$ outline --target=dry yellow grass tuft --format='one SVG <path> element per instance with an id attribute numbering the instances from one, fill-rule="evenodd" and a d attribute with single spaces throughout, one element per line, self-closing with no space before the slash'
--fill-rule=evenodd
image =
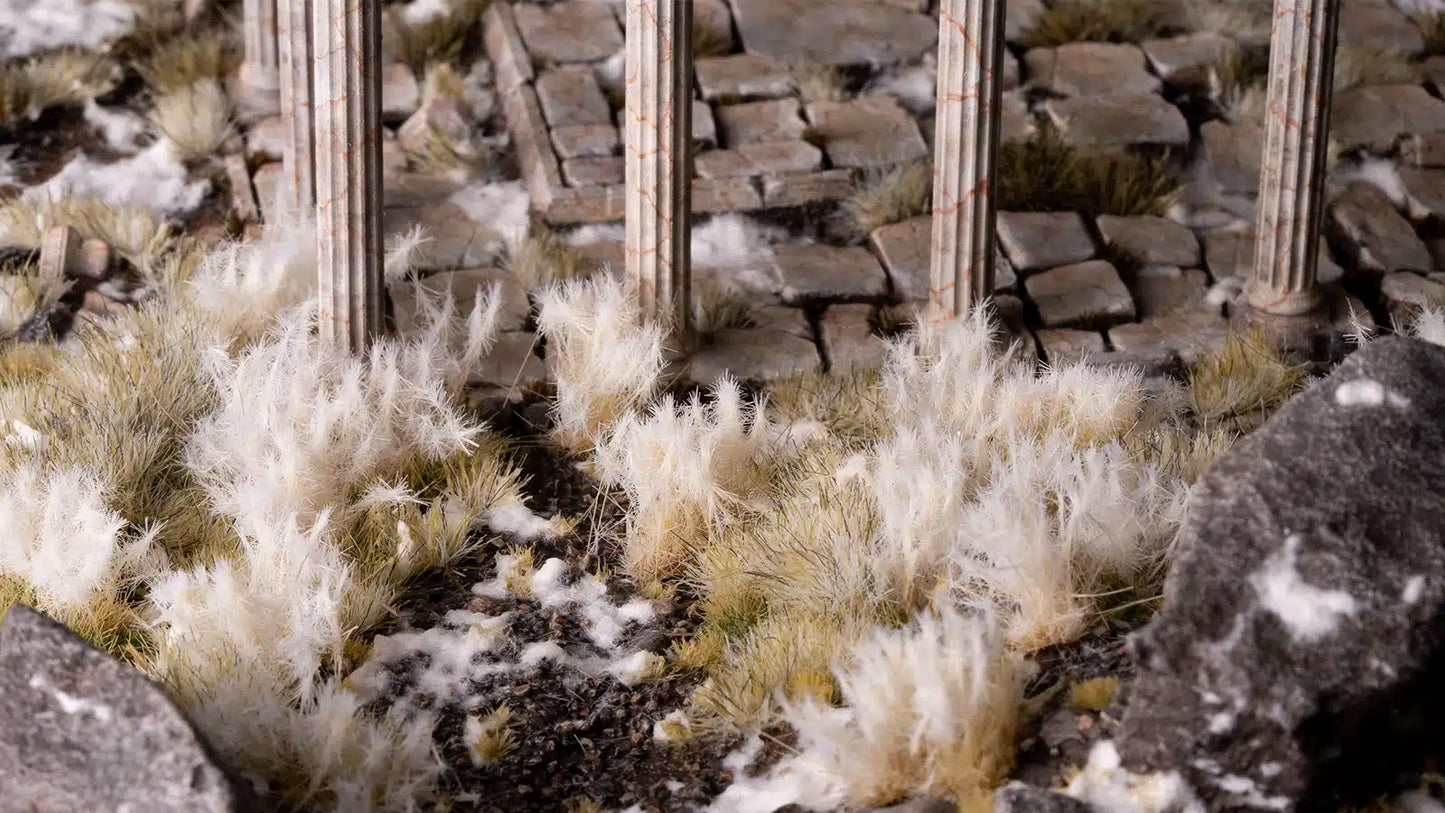
<path id="1" fill-rule="evenodd" d="M 934 165 L 930 157 L 866 178 L 852 194 L 843 201 L 840 210 L 844 232 L 850 239 L 863 240 L 879 227 L 929 213 L 932 207 Z"/>
<path id="2" fill-rule="evenodd" d="M 79 105 L 110 90 L 120 81 L 121 73 L 117 64 L 107 57 L 73 49 L 64 49 L 20 62 L 10 62 L 0 66 L 0 127 L 13 126 L 33 120 L 49 108 L 66 105 Z"/>
<path id="3" fill-rule="evenodd" d="M 1148 0 L 1055 0 L 1036 20 L 1033 26 L 1022 34 L 1022 43 L 1026 48 L 1051 47 L 1082 41 L 1117 42 L 1136 42 L 1158 36 L 1164 32 L 1166 26 L 1157 4 Z"/>
<path id="4" fill-rule="evenodd" d="M 819 62 L 807 61 L 794 66 L 792 70 L 792 80 L 802 100 L 806 103 L 818 101 L 844 101 L 847 97 L 843 74 L 836 67 Z"/>
<path id="5" fill-rule="evenodd" d="M 1190 371 L 1189 388 L 1194 412 L 1206 421 L 1217 421 L 1240 416 L 1246 413 L 1274 408 L 1301 390 L 1309 380 L 1305 370 L 1289 362 L 1274 343 L 1257 327 L 1245 335 L 1231 334 L 1222 350 L 1202 356 Z"/>

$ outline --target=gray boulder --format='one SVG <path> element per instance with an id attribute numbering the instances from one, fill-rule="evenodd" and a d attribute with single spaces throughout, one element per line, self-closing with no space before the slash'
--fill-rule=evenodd
<path id="1" fill-rule="evenodd" d="M 1091 807 L 1080 800 L 1052 791 L 1016 782 L 996 790 L 994 797 L 994 813 L 1090 813 Z"/>
<path id="2" fill-rule="evenodd" d="M 0 811 L 94 812 L 99 811 L 246 811 L 258 809 L 247 788 L 229 777 L 174 703 L 138 671 L 93 648 L 68 629 L 23 605 L 13 605 L 0 623 Z"/>
<path id="3" fill-rule="evenodd" d="M 1138 670 L 1116 743 L 1125 768 L 1135 772 L 1179 770 L 1210 810 L 1333 810 L 1384 790 L 1399 772 L 1416 769 L 1427 754 L 1440 753 L 1445 711 L 1437 696 L 1445 675 L 1445 349 L 1411 339 L 1393 336 L 1369 343 L 1214 462 L 1195 488 L 1177 559 L 1166 583 L 1163 610 L 1131 643 Z"/>

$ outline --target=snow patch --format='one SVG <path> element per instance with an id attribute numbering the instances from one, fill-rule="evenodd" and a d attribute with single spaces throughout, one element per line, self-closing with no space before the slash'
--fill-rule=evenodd
<path id="1" fill-rule="evenodd" d="M 410 26 L 422 25 L 434 19 L 448 15 L 452 10 L 448 0 L 416 0 L 412 2 L 401 5 L 400 16 L 404 23 Z"/>
<path id="2" fill-rule="evenodd" d="M 492 230 L 505 244 L 508 250 L 517 250 L 525 238 L 530 220 L 529 212 L 530 198 L 524 185 L 519 180 L 501 183 L 472 185 L 453 193 L 447 200 L 463 210 L 469 219 Z"/>
<path id="3" fill-rule="evenodd" d="M 1410 605 L 1417 603 L 1423 594 L 1425 583 L 1425 577 L 1417 575 L 1407 580 L 1402 596 L 1402 601 Z"/>
<path id="4" fill-rule="evenodd" d="M 1286 540 L 1282 549 L 1271 556 L 1257 572 L 1251 576 L 1251 583 L 1258 593 L 1261 607 L 1277 616 L 1285 625 L 1296 641 L 1306 643 L 1315 642 L 1333 633 L 1342 617 L 1353 614 L 1359 605 L 1350 594 L 1337 590 L 1325 590 L 1304 583 L 1295 567 L 1301 538 L 1292 534 Z"/>
<path id="5" fill-rule="evenodd" d="M 23 57 L 40 51 L 67 46 L 79 46 L 88 50 L 99 50 L 110 41 L 131 32 L 137 22 L 137 10 L 132 3 L 121 0 L 0 0 L 0 56 L 7 58 Z"/>
<path id="6" fill-rule="evenodd" d="M 88 714 L 101 723 L 111 723 L 114 714 L 109 706 L 100 702 L 72 695 L 53 685 L 45 675 L 37 673 L 27 682 L 30 688 L 48 693 L 57 703 L 63 712 L 70 715 Z"/>
<path id="7" fill-rule="evenodd" d="M 567 533 L 567 523 L 563 517 L 543 518 L 532 511 L 519 501 L 508 501 L 492 508 L 483 514 L 482 521 L 495 532 L 513 535 L 524 541 L 539 539 L 554 539 Z"/>
<path id="8" fill-rule="evenodd" d="M 1177 772 L 1136 775 L 1121 767 L 1121 760 L 1114 744 L 1106 740 L 1095 745 L 1083 770 L 1065 789 L 1066 795 L 1081 800 L 1097 810 L 1119 813 L 1205 813 L 1205 807 Z"/>
<path id="9" fill-rule="evenodd" d="M 122 154 L 133 155 L 139 148 L 139 140 L 149 133 L 149 125 L 142 116 L 123 108 L 110 109 L 100 106 L 92 99 L 86 102 L 83 113 L 84 120 L 101 132 L 109 148 Z"/>
<path id="10" fill-rule="evenodd" d="M 166 216 L 178 215 L 196 210 L 212 188 L 208 179 L 192 181 L 169 139 L 159 139 L 150 146 L 132 157 L 108 164 L 101 163 L 84 155 L 76 157 L 51 179 L 26 191 L 23 196 L 29 201 L 48 196 L 52 199 L 69 195 L 94 197 L 114 207 L 137 205 Z"/>

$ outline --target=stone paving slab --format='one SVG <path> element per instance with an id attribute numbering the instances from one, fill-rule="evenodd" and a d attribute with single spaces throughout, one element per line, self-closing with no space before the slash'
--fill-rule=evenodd
<path id="1" fill-rule="evenodd" d="M 1112 264 L 1102 260 L 1093 260 L 1059 267 L 1025 278 L 1024 287 L 1037 308 L 1043 325 L 1047 327 L 1064 327 L 1093 326 L 1131 321 L 1136 317 L 1136 309 L 1129 291 Z"/>
<path id="2" fill-rule="evenodd" d="M 901 302 L 921 304 L 929 302 L 931 282 L 932 215 L 923 215 L 875 229 L 870 236 L 870 243 L 888 273 L 893 299 Z M 1006 256 L 995 246 L 994 291 L 1011 290 L 1017 283 L 1017 274 Z"/>
<path id="3" fill-rule="evenodd" d="M 842 66 L 870 64 L 883 65 L 913 60 L 937 46 L 938 21 L 932 16 L 890 4 L 861 0 L 733 0 L 736 25 L 746 50 L 788 64 L 811 62 Z"/>

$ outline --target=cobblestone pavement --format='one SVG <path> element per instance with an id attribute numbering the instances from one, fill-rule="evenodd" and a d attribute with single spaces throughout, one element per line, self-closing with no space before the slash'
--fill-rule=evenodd
<path id="1" fill-rule="evenodd" d="M 698 381 L 726 370 L 757 381 L 798 370 L 879 363 L 879 331 L 899 310 L 924 301 L 928 286 L 929 217 L 925 214 L 878 227 L 863 239 L 838 237 L 833 210 L 868 179 L 931 153 L 936 9 L 923 0 L 697 0 L 695 41 L 706 55 L 696 58 L 694 213 L 699 227 L 719 214 L 737 212 L 773 226 L 772 237 L 709 268 L 704 254 L 695 275 L 742 291 L 753 316 L 747 326 L 715 329 L 692 363 Z M 1221 344 L 1237 322 L 1232 304 L 1252 257 L 1253 206 L 1263 139 L 1263 76 L 1255 76 L 1257 99 L 1229 102 L 1211 65 L 1265 64 L 1269 21 L 1238 27 L 1204 1 L 1158 0 L 1151 37 L 1137 42 L 1069 42 L 1053 47 L 1025 47 L 1046 9 L 1040 0 L 1011 0 L 1007 16 L 1003 139 L 1019 143 L 1048 126 L 1079 152 L 1164 154 L 1187 185 L 1165 215 L 1116 216 L 1088 211 L 1000 211 L 997 304 L 1012 330 L 1049 363 L 1090 353 L 1106 363 L 1138 363 L 1153 371 L 1172 369 Z M 428 285 L 500 279 L 498 228 L 476 213 L 501 199 L 478 184 L 510 180 L 513 198 L 526 191 L 532 221 L 551 225 L 592 264 L 621 265 L 622 3 L 602 0 L 494 3 L 480 21 L 482 53 L 464 72 L 465 104 L 429 97 L 411 69 L 394 61 L 386 67 L 388 238 L 422 225 L 430 235 L 423 265 Z M 1343 333 L 1354 319 L 1389 326 L 1425 303 L 1445 301 L 1445 63 L 1444 44 L 1387 0 L 1345 0 L 1331 132 L 1335 151 L 1320 257 L 1321 277 L 1338 295 L 1331 331 Z M 547 376 L 523 285 L 506 279 L 508 331 L 485 375 L 494 388 L 530 387 Z M 429 132 L 470 132 L 506 153 L 505 170 L 483 180 L 439 180 L 408 168 Z M 279 179 L 279 120 L 253 123 L 247 148 L 263 210 Z M 846 90 L 828 100 L 801 78 L 800 65 L 834 65 Z M 398 323 L 404 327 L 414 294 L 395 289 Z"/>

